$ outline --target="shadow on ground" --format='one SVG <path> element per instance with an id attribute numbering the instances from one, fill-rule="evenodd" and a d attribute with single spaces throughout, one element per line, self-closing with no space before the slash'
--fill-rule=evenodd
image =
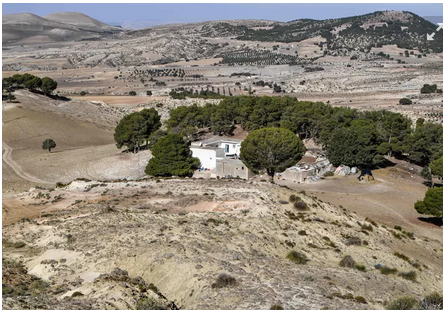
<path id="1" fill-rule="evenodd" d="M 435 217 L 427 217 L 429 218 L 422 217 L 417 218 L 421 221 L 428 223 L 433 224 L 437 226 L 442 227 L 443 225 L 443 218 Z"/>

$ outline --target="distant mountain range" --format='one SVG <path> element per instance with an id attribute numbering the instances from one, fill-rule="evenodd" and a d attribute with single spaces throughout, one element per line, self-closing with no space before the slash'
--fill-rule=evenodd
<path id="1" fill-rule="evenodd" d="M 137 30 L 124 29 L 106 24 L 80 13 L 56 13 L 41 17 L 27 13 L 23 14 L 3 15 L 3 35 L 2 40 L 4 45 L 22 43 L 26 44 L 75 40 L 94 40 L 119 34 L 119 39 L 130 38 L 136 38 L 154 34 L 175 35 L 185 37 L 193 36 L 208 37 L 229 37 L 246 41 L 285 42 L 297 42 L 307 39 L 321 36 L 324 40 L 321 44 L 325 51 L 345 49 L 366 52 L 372 48 L 395 43 L 399 48 L 410 49 L 418 49 L 424 53 L 443 52 L 443 31 L 437 32 L 433 41 L 427 41 L 427 35 L 436 32 L 437 26 L 433 23 L 413 13 L 402 11 L 383 11 L 364 15 L 335 19 L 321 20 L 303 19 L 286 22 L 281 22 L 258 20 L 238 20 L 216 21 L 182 24 L 161 25 Z M 132 24 L 123 24 L 124 28 Z M 137 24 L 133 24 L 133 28 L 138 28 Z"/>

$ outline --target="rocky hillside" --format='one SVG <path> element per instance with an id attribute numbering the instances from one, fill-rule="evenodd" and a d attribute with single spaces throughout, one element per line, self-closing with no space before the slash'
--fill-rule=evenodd
<path id="1" fill-rule="evenodd" d="M 249 29 L 236 38 L 243 40 L 290 42 L 296 42 L 320 35 L 324 38 L 327 43 L 327 49 L 332 50 L 342 48 L 354 50 L 369 50 L 374 47 L 391 44 L 396 44 L 399 48 L 410 49 L 417 48 L 426 52 L 443 52 L 443 35 L 436 34 L 434 41 L 426 41 L 426 33 L 430 34 L 436 30 L 437 26 L 415 14 L 409 12 L 383 11 L 360 16 L 319 21 L 306 19 L 304 20 L 298 20 L 275 26 L 271 29 L 253 30 Z"/>
<path id="2" fill-rule="evenodd" d="M 443 35 L 436 34 L 433 41 L 426 41 L 426 34 L 435 32 L 437 26 L 417 15 L 409 12 L 399 11 L 382 11 L 369 14 L 344 18 L 323 20 L 304 19 L 291 21 L 286 23 L 266 21 L 217 21 L 194 24 L 178 25 L 167 25 L 129 32 L 129 36 L 142 36 L 148 33 L 157 33 L 161 31 L 167 31 L 184 35 L 197 34 L 206 37 L 231 37 L 241 40 L 280 42 L 297 42 L 319 36 L 323 36 L 326 49 L 333 50 L 342 48 L 354 50 L 369 50 L 373 47 L 391 44 L 397 44 L 399 48 L 410 49 L 416 48 L 428 52 L 443 52 Z"/>
<path id="3" fill-rule="evenodd" d="M 267 183 L 238 180 L 158 180 L 115 183 L 77 181 L 54 190 L 34 189 L 17 196 L 21 204 L 32 206 L 48 206 L 39 218 L 22 220 L 18 223 L 3 227 L 3 260 L 3 309 L 35 308 L 50 309 L 269 309 L 276 304 L 275 309 L 383 309 L 384 301 L 406 295 L 423 297 L 431 292 L 443 290 L 442 244 L 395 227 L 388 227 L 319 200 L 315 197 Z"/>

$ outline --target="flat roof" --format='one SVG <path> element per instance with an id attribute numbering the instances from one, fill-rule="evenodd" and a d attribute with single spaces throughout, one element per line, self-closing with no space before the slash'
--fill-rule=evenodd
<path id="1" fill-rule="evenodd" d="M 238 143 L 244 141 L 241 139 L 236 139 L 227 137 L 219 136 L 215 136 L 204 140 L 197 141 L 194 141 L 190 144 L 193 145 L 199 145 L 200 143 L 205 144 L 210 144 L 218 142 L 231 142 Z"/>

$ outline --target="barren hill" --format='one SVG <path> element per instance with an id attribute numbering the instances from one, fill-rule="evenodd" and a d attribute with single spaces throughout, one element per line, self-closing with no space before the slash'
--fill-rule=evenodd
<path id="1" fill-rule="evenodd" d="M 308 195 L 270 184 L 240 180 L 184 180 L 172 179 L 131 182 L 90 182 L 76 181 L 65 187 L 53 190 L 35 189 L 7 199 L 8 205 L 14 203 L 46 210 L 36 219 L 24 219 L 18 223 L 3 227 L 4 283 L 3 309 L 15 309 L 19 307 L 61 309 L 175 309 L 161 306 L 172 301 L 181 309 L 269 309 L 273 305 L 280 305 L 285 309 L 313 310 L 382 309 L 385 301 L 407 295 L 422 297 L 432 292 L 443 290 L 442 267 L 442 243 L 401 229 L 384 226 Z M 27 267 L 34 280 L 20 267 L 19 260 Z M 28 292 L 32 297 L 20 297 L 20 290 Z M 142 308 L 139 304 L 147 302 L 154 308 Z"/>
<path id="2" fill-rule="evenodd" d="M 59 13 L 54 13 L 44 16 L 44 18 L 50 20 L 71 25 L 85 30 L 101 32 L 104 31 L 109 31 L 113 32 L 117 31 L 121 31 L 121 28 L 113 26 L 111 26 L 100 21 L 92 18 L 84 14 L 75 12 L 57 12 Z"/>
<path id="3" fill-rule="evenodd" d="M 101 35 L 123 31 L 120 28 L 107 25 L 82 14 L 76 13 L 60 13 L 50 14 L 48 19 L 29 13 L 23 13 L 21 14 L 10 14 L 2 16 L 2 41 L 4 45 L 15 43 L 32 44 L 39 44 L 51 42 L 70 41 L 95 38 L 98 39 Z M 76 24 L 75 20 L 79 22 Z"/>

